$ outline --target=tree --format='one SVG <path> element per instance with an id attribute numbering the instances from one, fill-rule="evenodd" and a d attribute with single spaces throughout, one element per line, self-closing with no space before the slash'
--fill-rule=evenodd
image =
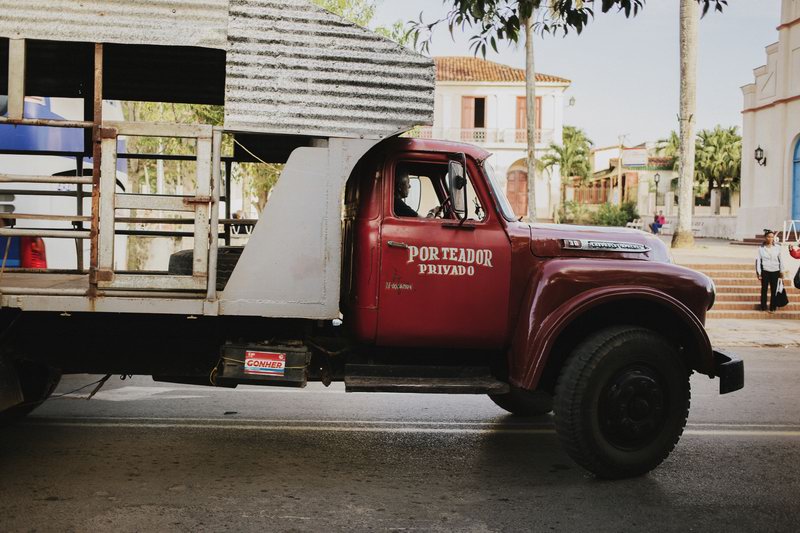
<path id="1" fill-rule="evenodd" d="M 671 158 L 673 161 L 674 168 L 677 169 L 677 164 L 680 153 L 680 137 L 678 133 L 673 130 L 667 138 L 658 140 L 656 149 L 659 154 L 665 157 Z"/>
<path id="2" fill-rule="evenodd" d="M 573 126 L 564 126 L 562 140 L 562 144 L 551 143 L 548 148 L 548 152 L 542 157 L 539 163 L 540 168 L 551 173 L 557 165 L 560 169 L 562 178 L 580 178 L 580 182 L 584 183 L 588 180 L 591 171 L 590 156 L 592 141 L 588 139 L 583 131 Z"/>
<path id="3" fill-rule="evenodd" d="M 536 138 L 536 97 L 535 82 L 536 76 L 533 38 L 534 34 L 534 25 L 535 9 L 530 18 L 524 19 L 526 38 L 526 136 L 527 151 L 526 156 L 527 184 L 527 219 L 535 223 L 537 217 L 536 208 L 536 154 L 535 150 Z"/>
<path id="4" fill-rule="evenodd" d="M 628 18 L 636 15 L 644 6 L 644 0 L 443 0 L 445 4 L 452 4 L 453 8 L 442 18 L 431 22 L 425 22 L 421 13 L 418 21 L 411 21 L 411 35 L 415 46 L 420 45 L 422 51 L 428 51 L 434 28 L 443 23 L 447 24 L 451 35 L 458 26 L 463 29 L 477 28 L 471 38 L 470 47 L 476 55 L 480 53 L 485 57 L 488 47 L 498 52 L 497 43 L 503 41 L 518 43 L 521 28 L 527 36 L 532 25 L 542 33 L 567 33 L 571 30 L 580 33 L 594 15 L 594 6 L 599 5 L 603 14 L 615 9 Z M 692 151 L 693 139 L 688 124 L 693 122 L 694 111 L 690 114 L 680 113 L 688 125 L 680 129 L 690 137 L 684 144 L 687 148 L 682 151 L 682 162 L 690 169 L 693 165 L 693 158 L 689 160 Z M 728 0 L 682 0 L 682 14 L 685 6 L 695 2 L 702 6 L 703 16 L 712 8 L 721 12 Z M 680 231 L 676 231 L 672 244 L 691 244 L 685 233 L 686 217 L 688 216 L 689 237 L 691 238 L 691 213 L 683 214 L 683 223 L 679 222 Z M 526 75 L 528 85 L 535 84 L 535 76 L 532 70 L 532 50 L 527 64 Z M 531 171 L 529 173 L 529 218 L 536 215 L 531 210 L 532 181 Z M 532 136 L 529 132 L 528 139 L 529 165 L 533 148 Z M 696 38 L 686 42 L 696 55 Z M 690 83 L 693 89 L 697 81 L 692 74 Z M 538 9 L 541 14 L 540 18 L 535 17 Z M 681 104 L 682 112 L 688 106 Z M 686 85 L 682 76 L 682 88 Z M 528 112 L 533 107 L 529 103 Z M 685 49 L 682 45 L 682 58 Z M 691 184 L 687 187 L 691 193 Z"/>
<path id="5" fill-rule="evenodd" d="M 458 28 L 465 30 L 475 28 L 471 41 L 471 47 L 475 54 L 481 53 L 484 57 L 489 47 L 496 51 L 498 42 L 505 41 L 513 43 L 519 42 L 520 32 L 524 33 L 523 20 L 535 20 L 536 29 L 543 33 L 567 33 L 572 30 L 581 33 L 583 29 L 595 15 L 595 6 L 599 6 L 602 14 L 614 10 L 621 12 L 628 18 L 636 15 L 644 6 L 645 0 L 442 0 L 446 4 L 452 4 L 452 8 L 442 18 L 428 22 L 424 21 L 421 13 L 418 20 L 410 22 L 410 33 L 415 46 L 421 47 L 422 51 L 428 51 L 434 29 L 441 24 L 446 24 L 451 34 Z M 711 9 L 721 12 L 728 0 L 693 0 L 700 4 L 704 15 Z M 534 11 L 539 11 L 540 17 L 534 17 Z"/>
<path id="6" fill-rule="evenodd" d="M 695 176 L 699 183 L 707 184 L 713 213 L 719 214 L 721 190 L 724 186 L 734 190 L 738 189 L 740 179 L 741 159 L 741 138 L 736 127 L 725 128 L 717 126 L 712 130 L 703 130 L 698 133 L 696 147 Z"/>
<path id="7" fill-rule="evenodd" d="M 695 0 L 681 0 L 680 9 L 680 83 L 679 115 L 680 133 L 678 223 L 672 238 L 672 248 L 693 247 L 694 237 L 692 231 L 692 216 L 694 197 L 695 134 L 694 129 L 696 105 L 696 76 L 698 27 L 699 15 Z"/>

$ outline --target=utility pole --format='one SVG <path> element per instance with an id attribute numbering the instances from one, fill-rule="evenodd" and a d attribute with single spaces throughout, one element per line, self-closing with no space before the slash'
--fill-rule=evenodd
<path id="1" fill-rule="evenodd" d="M 537 217 L 535 188 L 536 182 L 536 156 L 535 152 L 536 136 L 536 93 L 535 88 L 536 76 L 535 72 L 533 38 L 534 34 L 535 8 L 530 18 L 522 21 L 525 28 L 526 46 L 526 117 L 527 139 L 527 197 L 528 201 L 527 210 L 528 221 L 535 222 Z"/>
<path id="2" fill-rule="evenodd" d="M 623 134 L 618 136 L 618 153 L 617 176 L 617 182 L 616 189 L 612 184 L 612 200 L 613 198 L 614 190 L 618 190 L 618 194 L 616 203 L 621 206 L 622 202 L 622 175 L 623 157 L 624 141 L 627 135 Z"/>

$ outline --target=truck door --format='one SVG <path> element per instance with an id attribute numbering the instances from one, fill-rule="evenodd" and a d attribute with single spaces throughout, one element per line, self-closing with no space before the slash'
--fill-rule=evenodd
<path id="1" fill-rule="evenodd" d="M 415 346 L 461 348 L 497 348 L 503 346 L 507 329 L 510 274 L 510 241 L 490 203 L 484 180 L 475 179 L 480 171 L 473 162 L 468 165 L 469 218 L 461 224 L 447 207 L 446 179 L 448 158 L 446 154 L 419 154 L 387 163 L 384 173 L 384 214 L 381 225 L 377 344 L 388 346 Z M 433 217 L 441 207 L 445 203 L 443 214 Z"/>

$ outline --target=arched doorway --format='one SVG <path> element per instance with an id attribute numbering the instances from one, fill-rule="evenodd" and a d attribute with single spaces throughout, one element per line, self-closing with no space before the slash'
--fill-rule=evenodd
<path id="1" fill-rule="evenodd" d="M 800 138 L 797 139 L 793 153 L 793 182 L 792 205 L 792 220 L 800 220 Z"/>
<path id="2" fill-rule="evenodd" d="M 506 195 L 515 213 L 519 216 L 523 216 L 527 214 L 528 187 L 527 166 L 526 159 L 519 159 L 510 166 L 507 173 L 506 191 Z"/>

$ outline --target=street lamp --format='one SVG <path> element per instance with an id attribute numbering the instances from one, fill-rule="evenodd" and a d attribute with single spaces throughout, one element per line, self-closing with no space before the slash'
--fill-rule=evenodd
<path id="1" fill-rule="evenodd" d="M 574 96 L 570 97 L 570 98 L 568 102 L 568 105 L 571 107 L 575 106 L 576 100 Z"/>
<path id="2" fill-rule="evenodd" d="M 760 146 L 760 145 L 756 148 L 755 153 L 755 159 L 757 163 L 761 166 L 765 166 L 766 164 L 766 158 L 764 152 L 764 151 Z"/>
<path id="3" fill-rule="evenodd" d="M 656 186 L 657 187 L 660 181 L 660 175 L 661 174 L 657 173 L 653 176 L 653 180 Z"/>

